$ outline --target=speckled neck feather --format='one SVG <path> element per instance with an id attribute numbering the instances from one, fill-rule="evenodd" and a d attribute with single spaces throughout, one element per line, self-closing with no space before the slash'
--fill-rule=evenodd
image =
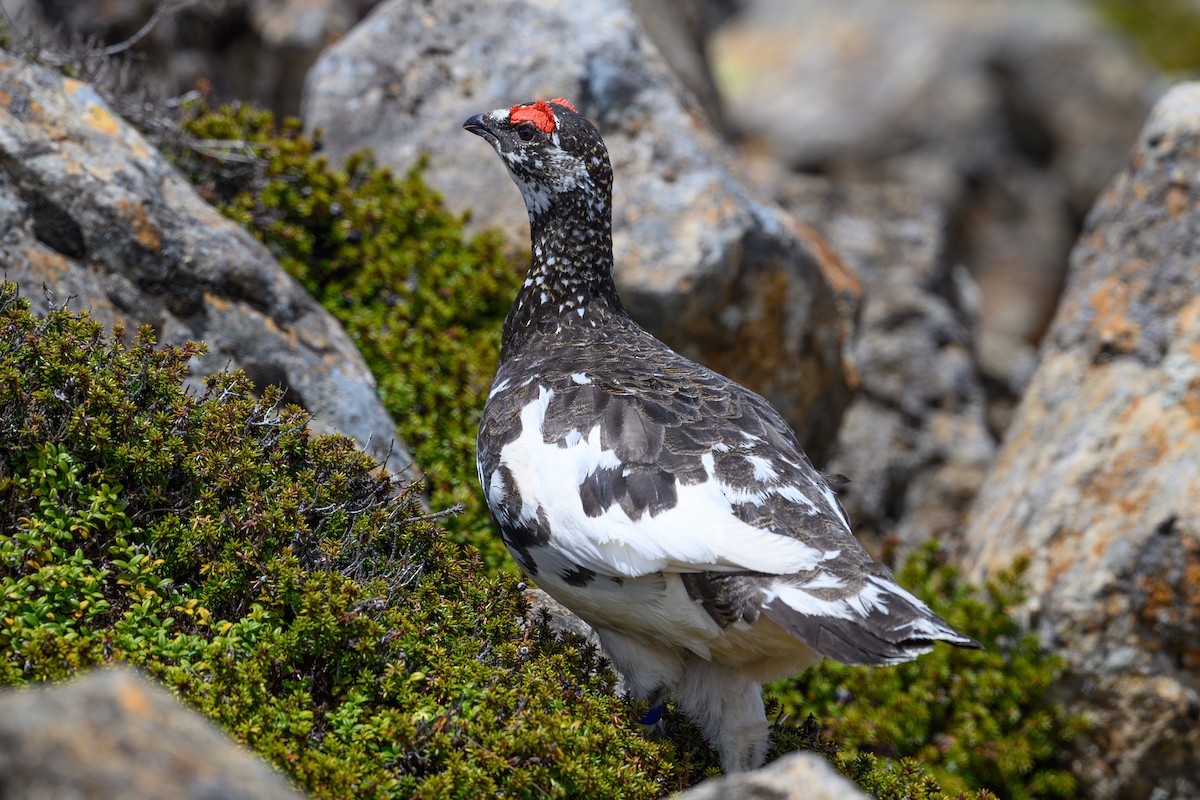
<path id="1" fill-rule="evenodd" d="M 578 176 L 573 190 L 552 193 L 545 208 L 539 211 L 530 208 L 531 242 L 531 265 L 522 287 L 506 319 L 502 342 L 502 360 L 527 342 L 532 334 L 555 334 L 580 325 L 597 326 L 601 318 L 615 314 L 628 316 L 618 296 L 613 275 L 612 225 L 611 218 L 612 172 L 606 148 L 593 127 L 571 126 L 572 120 L 565 120 L 557 135 L 576 139 L 575 150 L 583 153 L 586 173 Z"/>

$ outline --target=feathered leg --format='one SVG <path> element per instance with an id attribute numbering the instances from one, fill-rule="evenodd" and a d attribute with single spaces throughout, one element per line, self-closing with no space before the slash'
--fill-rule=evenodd
<path id="1" fill-rule="evenodd" d="M 743 671 L 694 657 L 686 663 L 676 694 L 681 710 L 701 728 L 706 738 L 720 754 L 723 770 L 727 773 L 747 771 L 761 766 L 766 757 L 769 741 L 769 729 L 761 694 L 761 684 L 747 678 Z"/>

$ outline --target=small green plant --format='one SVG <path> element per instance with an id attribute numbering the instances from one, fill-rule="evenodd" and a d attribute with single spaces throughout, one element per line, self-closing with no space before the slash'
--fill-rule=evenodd
<path id="1" fill-rule="evenodd" d="M 119 333 L 109 340 L 90 318 L 59 309 L 38 321 L 8 283 L 0 287 L 0 685 L 63 678 L 91 665 L 122 661 L 141 666 L 286 772 L 312 797 L 655 797 L 681 784 L 669 745 L 642 738 L 614 691 L 614 678 L 594 653 L 527 622 L 523 595 L 512 576 L 489 576 L 474 551 L 452 544 L 432 525 L 412 490 L 398 487 L 344 437 L 310 437 L 300 409 L 281 406 L 278 388 L 254 396 L 240 373 L 215 375 L 202 398 L 192 398 L 181 385 L 189 361 L 202 347 L 158 348 L 147 328 L 128 345 Z"/>
<path id="2" fill-rule="evenodd" d="M 319 154 L 319 142 L 303 134 L 296 119 L 277 125 L 271 113 L 244 106 L 211 110 L 196 105 L 183 123 L 190 136 L 203 141 L 239 142 L 237 154 L 181 149 L 175 156 L 206 198 L 268 245 L 281 264 L 340 320 L 377 377 L 380 395 L 397 422 L 397 430 L 423 470 L 436 509 L 460 504 L 465 510 L 447 525 L 459 539 L 479 548 L 490 567 L 512 566 L 489 521 L 475 473 L 475 432 L 498 360 L 500 327 L 518 288 L 521 269 L 503 257 L 501 237 L 494 232 L 465 238 L 462 219 L 447 212 L 416 170 L 400 178 L 359 152 L 337 168 Z"/>
<path id="3" fill-rule="evenodd" d="M 240 373 L 213 375 L 203 396 L 195 399 L 180 384 L 200 345 L 160 349 L 147 329 L 128 345 L 119 332 L 109 340 L 89 317 L 58 309 L 38 321 L 8 283 L 0 286 L 0 684 L 63 678 L 90 665 L 122 661 L 141 666 L 280 768 L 315 798 L 565 797 L 648 798 L 684 788 L 716 772 L 715 759 L 692 726 L 672 716 L 666 738 L 646 739 L 634 722 L 639 712 L 615 696 L 615 677 L 595 651 L 576 638 L 552 634 L 545 620 L 529 621 L 521 587 L 511 575 L 490 575 L 474 553 L 448 541 L 423 512 L 411 490 L 400 491 L 343 437 L 310 437 L 301 410 L 282 406 L 276 388 L 254 397 Z M 946 648 L 915 663 L 916 672 L 823 666 L 780 688 L 772 758 L 798 748 L 820 751 L 848 776 L 880 798 L 940 798 L 944 792 L 987 786 L 1003 797 L 1061 797 L 1070 785 L 1049 756 L 1074 730 L 1043 694 L 1058 670 L 1005 615 L 1013 587 L 1002 580 L 981 596 L 929 552 L 901 576 L 962 627 L 994 647 L 977 664 Z M 879 734 L 900 717 L 920 715 L 899 741 Z M 823 721 L 794 724 L 810 711 Z"/>
<path id="4" fill-rule="evenodd" d="M 867 754 L 894 759 L 915 759 L 946 791 L 956 792 L 985 787 L 1003 799 L 1074 798 L 1077 786 L 1062 760 L 1063 746 L 1083 731 L 1083 720 L 1067 716 L 1050 697 L 1051 686 L 1066 670 L 1062 659 L 1042 652 L 1034 635 L 1022 634 L 1009 612 L 1021 602 L 1020 575 L 1025 565 L 1019 564 L 992 579 L 982 591 L 964 582 L 955 568 L 944 563 L 940 550 L 933 543 L 915 553 L 898 574 L 899 581 L 927 601 L 956 628 L 967 631 L 987 647 L 981 652 L 942 646 L 915 661 L 896 666 L 875 668 L 849 667 L 826 660 L 799 677 L 776 685 L 783 711 L 795 715 L 813 714 L 828 737 L 844 746 L 846 758 Z"/>
<path id="5" fill-rule="evenodd" d="M 1095 6 L 1100 16 L 1113 27 L 1131 38 L 1150 62 L 1171 73 L 1191 73 L 1200 68 L 1200 8 L 1189 0 L 1157 0 L 1150 4 L 1142 0 L 1095 0 Z"/>

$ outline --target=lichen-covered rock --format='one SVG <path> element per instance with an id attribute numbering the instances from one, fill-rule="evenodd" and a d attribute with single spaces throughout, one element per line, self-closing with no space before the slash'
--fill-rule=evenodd
<path id="1" fill-rule="evenodd" d="M 304 106 L 306 124 L 324 130 L 326 149 L 335 158 L 371 146 L 383 163 L 407 170 L 424 151 L 430 155 L 425 178 L 457 209 L 473 208 L 476 222 L 504 227 L 515 241 L 528 241 L 525 207 L 499 161 L 474 152 L 458 128 L 470 114 L 537 98 L 568 96 L 598 126 L 606 141 L 615 170 L 614 225 L 618 284 L 633 315 L 672 346 L 764 394 L 794 425 L 818 462 L 836 434 L 837 423 L 850 395 L 841 360 L 841 325 L 829 283 L 838 277 L 839 264 L 814 238 L 800 234 L 776 207 L 757 201 L 731 171 L 720 143 L 654 48 L 624 0 L 515 0 L 499 3 L 476 0 L 449 0 L 437 3 L 387 2 L 323 55 L 309 75 Z"/>
<path id="2" fill-rule="evenodd" d="M 1067 657 L 1077 678 L 1068 689 L 1074 707 L 1093 718 L 1090 742 L 1079 750 L 1076 770 L 1090 798 L 1195 798 L 1200 792 L 1200 489 L 1200 247 L 1200 82 L 1177 86 L 1159 104 L 1141 133 L 1129 166 L 1102 195 L 1073 254 L 1068 291 L 1042 348 L 1038 368 L 972 515 L 966 560 L 979 574 L 996 572 L 1022 551 L 1033 554 L 1028 575 L 1033 626 L 1046 645 Z"/>
<path id="3" fill-rule="evenodd" d="M 891 180 L 920 189 L 947 212 L 954 258 L 967 266 L 982 286 L 982 363 L 999 388 L 1018 382 L 1024 363 L 1053 312 L 1078 224 L 1100 190 L 1120 167 L 1153 98 L 1156 75 L 1116 35 L 1106 30 L 1089 2 L 1030 0 L 983 4 L 938 0 L 749 0 L 744 11 L 715 34 L 710 53 L 731 124 L 749 135 L 755 149 L 768 151 L 791 167 L 839 179 Z"/>
<path id="4" fill-rule="evenodd" d="M 976 324 L 970 278 L 953 269 L 946 251 L 945 214 L 917 192 L 897 186 L 855 184 L 814 177 L 795 176 L 776 184 L 781 204 L 799 220 L 822 232 L 862 280 L 862 307 L 849 347 L 861 388 L 844 416 L 836 454 L 827 469 L 851 478 L 840 494 L 860 537 L 879 546 L 887 538 L 906 551 L 933 537 L 954 543 L 961 534 L 967 513 L 997 448 L 986 421 L 986 396 L 976 364 Z"/>
<path id="5" fill-rule="evenodd" d="M 186 181 L 138 132 L 112 113 L 103 99 L 90 86 L 0 52 L 0 257 L 7 279 L 19 283 L 39 314 L 46 312 L 43 283 L 60 303 L 69 297 L 73 308 L 84 308 L 105 325 L 121 322 L 131 329 L 149 323 L 164 343 L 204 340 L 211 351 L 192 365 L 197 378 L 227 368 L 242 368 L 257 385 L 276 384 L 288 387 L 287 400 L 303 406 L 314 415 L 313 429 L 345 433 L 387 464 L 394 472 L 415 475 L 411 459 L 401 445 L 392 446 L 395 426 L 376 396 L 374 378 L 338 323 L 283 271 L 264 246 L 199 198 Z"/>
<path id="6" fill-rule="evenodd" d="M 96 670 L 73 682 L 23 691 L 0 690 L 0 784 L 9 800 L 42 800 L 46 798 L 77 798 L 81 800 L 116 800 L 123 798 L 206 800 L 212 798 L 270 800 L 301 800 L 304 796 L 290 787 L 284 778 L 229 738 L 198 713 L 184 708 L 169 693 L 128 669 Z"/>
<path id="7" fill-rule="evenodd" d="M 680 800 L 743 800 L 756 797 L 761 800 L 867 800 L 868 795 L 850 781 L 841 775 L 823 758 L 815 753 L 798 752 L 783 757 L 757 771 L 714 778 L 676 796 Z"/>

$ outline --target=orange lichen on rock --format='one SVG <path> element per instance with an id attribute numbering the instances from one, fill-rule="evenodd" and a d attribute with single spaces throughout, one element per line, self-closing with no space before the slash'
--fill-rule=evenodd
<path id="1" fill-rule="evenodd" d="M 1114 506 L 1122 514 L 1134 514 L 1148 502 L 1158 487 L 1146 481 L 1145 477 L 1154 474 L 1153 469 L 1171 447 L 1162 419 L 1155 419 L 1139 433 L 1132 434 L 1136 439 L 1136 447 L 1114 448 L 1115 452 L 1103 467 L 1091 471 L 1085 475 L 1080 490 L 1083 497 L 1089 497 L 1106 506 Z"/>
<path id="2" fill-rule="evenodd" d="M 1190 197 L 1190 192 L 1186 186 L 1175 183 L 1170 186 L 1167 190 L 1165 200 L 1165 204 L 1169 215 L 1173 219 L 1190 210 L 1194 205 Z"/>
<path id="3" fill-rule="evenodd" d="M 1089 299 L 1095 314 L 1091 327 L 1101 348 L 1110 354 L 1121 354 L 1131 352 L 1135 347 L 1139 332 L 1138 326 L 1128 318 L 1127 313 L 1129 305 L 1130 289 L 1128 283 L 1119 276 L 1114 275 L 1104 280 L 1099 288 L 1092 292 Z"/>
<path id="4" fill-rule="evenodd" d="M 98 130 L 110 135 L 116 135 L 119 129 L 116 121 L 111 114 L 102 107 L 96 104 L 89 104 L 85 115 L 83 119 L 84 123 Z"/>
<path id="5" fill-rule="evenodd" d="M 40 245 L 26 249 L 23 254 L 26 262 L 32 274 L 42 281 L 52 285 L 63 278 L 72 268 L 64 255 Z"/>
<path id="6" fill-rule="evenodd" d="M 122 682 L 118 688 L 117 698 L 122 709 L 128 713 L 138 716 L 147 716 L 152 709 L 152 702 L 141 683 L 129 681 Z"/>
<path id="7" fill-rule="evenodd" d="M 1137 584 L 1145 596 L 1139 611 L 1142 620 L 1151 625 L 1190 626 L 1200 625 L 1200 544 L 1185 543 L 1182 552 L 1174 554 L 1173 558 L 1182 558 L 1182 570 L 1173 569 L 1171 579 L 1157 573 L 1141 576 Z M 1188 651 L 1195 657 L 1200 657 L 1200 646 L 1194 644 L 1189 648 L 1185 648 L 1185 655 Z"/>
<path id="8" fill-rule="evenodd" d="M 127 199 L 118 200 L 118 207 L 121 213 L 129 219 L 134 234 L 138 242 L 150 251 L 157 252 L 161 245 L 161 238 L 157 229 L 147 214 L 142 204 Z"/>

